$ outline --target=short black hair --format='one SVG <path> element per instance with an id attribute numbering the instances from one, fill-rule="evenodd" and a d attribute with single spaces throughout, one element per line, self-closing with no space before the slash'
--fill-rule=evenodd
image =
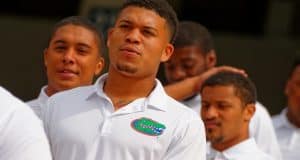
<path id="1" fill-rule="evenodd" d="M 119 11 L 118 15 L 120 14 L 122 10 L 130 6 L 135 6 L 148 9 L 153 11 L 157 13 L 158 15 L 166 20 L 171 35 L 170 39 L 170 43 L 172 43 L 173 44 L 177 33 L 178 27 L 178 19 L 176 13 L 170 4 L 165 0 L 126 0 L 121 7 Z"/>
<path id="2" fill-rule="evenodd" d="M 292 65 L 290 70 L 289 75 L 288 77 L 291 78 L 295 70 L 299 65 L 300 67 L 300 57 L 296 57 Z"/>
<path id="3" fill-rule="evenodd" d="M 246 105 L 249 104 L 255 104 L 256 102 L 257 97 L 256 88 L 253 82 L 248 78 L 240 74 L 232 72 L 227 72 L 229 71 L 225 72 L 220 72 L 213 75 L 206 80 L 202 85 L 201 90 L 201 94 L 205 87 L 224 86 L 233 86 L 235 90 L 235 94 L 241 99 L 242 103 Z"/>
<path id="4" fill-rule="evenodd" d="M 211 33 L 210 33 L 206 27 L 196 22 L 190 21 L 183 21 L 179 23 L 178 32 L 176 38 L 175 37 L 174 47 L 177 48 L 185 47 L 190 46 L 196 46 L 204 53 L 202 54 L 206 54 L 213 49 L 214 49 L 214 45 Z"/>
<path id="5" fill-rule="evenodd" d="M 105 46 L 104 43 L 104 39 L 103 35 L 92 22 L 88 19 L 84 17 L 80 16 L 71 16 L 63 19 L 56 23 L 53 28 L 48 41 L 48 46 L 50 43 L 50 42 L 52 39 L 57 30 L 62 27 L 68 25 L 74 25 L 83 27 L 94 33 L 98 40 L 99 40 L 98 45 L 99 50 L 99 54 L 102 55 L 103 52 L 104 54 L 104 50 Z"/>

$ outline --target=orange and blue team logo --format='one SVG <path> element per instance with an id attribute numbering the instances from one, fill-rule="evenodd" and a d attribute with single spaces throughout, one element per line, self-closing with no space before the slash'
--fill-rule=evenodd
<path id="1" fill-rule="evenodd" d="M 148 118 L 142 117 L 143 118 L 136 119 L 133 121 L 131 123 L 132 128 L 133 128 L 137 131 L 144 134 L 151 136 L 157 136 L 161 135 L 166 128 L 165 125 L 159 123 L 153 120 Z"/>

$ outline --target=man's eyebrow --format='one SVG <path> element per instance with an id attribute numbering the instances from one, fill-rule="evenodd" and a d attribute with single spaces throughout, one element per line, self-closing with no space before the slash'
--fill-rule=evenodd
<path id="1" fill-rule="evenodd" d="M 128 20 L 124 18 L 125 19 L 121 19 L 119 22 L 119 23 L 123 22 L 121 23 L 126 23 L 130 24 L 133 23 Z"/>
<path id="2" fill-rule="evenodd" d="M 78 43 L 77 44 L 77 45 L 89 48 L 93 48 L 91 46 L 85 43 L 80 42 Z"/>
<path id="3" fill-rule="evenodd" d="M 192 57 L 186 57 L 182 58 L 182 61 L 194 61 L 196 60 Z"/>
<path id="4" fill-rule="evenodd" d="M 60 44 L 61 43 L 65 44 L 66 42 L 63 40 L 56 40 L 52 43 L 56 44 Z"/>
<path id="5" fill-rule="evenodd" d="M 150 30 L 156 32 L 157 34 L 158 30 L 157 29 L 151 26 L 144 26 L 144 29 Z"/>
<path id="6" fill-rule="evenodd" d="M 152 30 L 155 32 L 158 32 L 158 30 L 154 27 L 150 25 L 146 25 L 142 27 L 145 29 Z M 123 23 L 132 24 L 132 22 L 131 21 L 126 19 L 125 17 L 123 20 L 122 18 L 119 22 L 119 23 Z"/>
<path id="7" fill-rule="evenodd" d="M 77 45 L 89 48 L 93 48 L 91 46 L 85 43 L 81 42 L 80 42 L 75 45 Z M 63 40 L 57 40 L 52 43 L 56 44 L 67 44 L 67 42 Z"/>

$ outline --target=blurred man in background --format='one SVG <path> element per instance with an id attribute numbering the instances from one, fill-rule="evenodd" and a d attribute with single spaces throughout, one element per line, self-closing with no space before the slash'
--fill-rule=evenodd
<path id="1" fill-rule="evenodd" d="M 206 77 L 221 70 L 230 69 L 236 71 L 229 67 L 215 67 L 217 61 L 217 57 L 213 42 L 212 37 L 208 30 L 203 26 L 195 22 L 188 21 L 184 21 L 179 23 L 179 30 L 174 43 L 174 53 L 170 59 L 166 62 L 164 66 L 167 80 L 169 84 L 165 87 L 168 94 L 194 110 L 198 113 L 200 112 L 201 102 L 201 97 L 199 93 L 199 90 L 203 81 Z M 256 105 L 256 111 L 250 122 L 249 131 L 251 137 L 254 137 L 259 148 L 271 155 L 274 159 L 281 160 L 281 155 L 270 115 L 263 105 L 257 102 Z"/>
<path id="2" fill-rule="evenodd" d="M 272 118 L 275 129 L 281 150 L 284 160 L 298 160 L 300 157 L 300 152 L 298 151 L 300 147 L 300 60 L 299 58 L 295 60 L 293 65 L 287 81 L 285 87 L 285 94 L 287 98 L 287 107 L 283 109 L 282 113 L 273 117 Z"/>
<path id="3" fill-rule="evenodd" d="M 97 75 L 99 75 L 104 65 L 104 61 L 102 57 L 102 53 L 104 46 L 102 34 L 97 29 L 88 19 L 82 17 L 74 16 L 72 17 L 68 17 L 58 22 L 54 27 L 49 42 L 48 46 L 44 51 L 44 62 L 47 74 L 48 84 L 42 88 L 38 97 L 39 98 L 27 102 L 39 117 L 41 117 L 42 108 L 46 103 L 49 97 L 58 92 L 81 86 L 90 85 L 93 83 L 93 78 Z"/>

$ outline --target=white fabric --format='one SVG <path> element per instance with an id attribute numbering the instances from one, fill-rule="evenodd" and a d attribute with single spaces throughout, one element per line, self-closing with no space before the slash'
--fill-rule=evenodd
<path id="1" fill-rule="evenodd" d="M 269 155 L 268 155 L 259 149 L 256 144 L 254 139 L 253 138 L 249 138 L 249 139 L 243 141 L 221 152 L 218 151 L 214 149 L 210 146 L 208 144 L 207 159 L 208 160 L 273 160 L 273 158 Z"/>
<path id="2" fill-rule="evenodd" d="M 282 153 L 281 155 L 279 144 L 277 140 L 275 131 L 272 122 L 270 115 L 266 109 L 261 103 L 257 102 L 255 106 L 256 106 L 256 110 L 255 113 L 251 119 L 249 126 L 250 137 L 254 137 L 255 141 L 260 149 L 266 153 L 270 155 L 276 160 L 282 160 Z"/>
<path id="3" fill-rule="evenodd" d="M 277 136 L 281 151 L 283 158 L 283 160 L 299 160 L 300 158 L 300 151 L 299 153 L 300 145 L 300 128 L 298 128 L 289 122 L 286 115 L 287 113 L 287 108 L 285 108 L 280 114 L 273 117 L 272 118 L 274 126 Z"/>
<path id="4" fill-rule="evenodd" d="M 46 103 L 49 97 L 47 95 L 45 91 L 45 90 L 47 86 L 43 86 L 38 97 L 35 99 L 31 100 L 27 102 L 26 103 L 30 106 L 37 116 L 41 119 L 42 110 L 42 106 L 46 106 Z"/>
<path id="5" fill-rule="evenodd" d="M 0 160 L 51 160 L 51 155 L 49 145 L 40 120 L 36 117 L 32 110 L 25 104 L 18 99 L 11 95 L 11 94 L 1 87 L 0 88 Z"/>
<path id="6" fill-rule="evenodd" d="M 46 131 L 50 140 L 53 156 L 55 160 L 204 160 L 206 153 L 206 143 L 204 127 L 203 123 L 198 115 L 193 111 L 167 96 L 160 82 L 156 79 L 156 87 L 147 98 L 141 98 L 134 101 L 115 112 L 111 101 L 103 91 L 103 83 L 108 75 L 102 75 L 93 86 L 82 87 L 59 93 L 50 97 L 47 108 L 45 112 L 44 122 Z M 164 125 L 166 128 L 160 136 L 151 136 L 140 132 L 133 128 L 134 121 L 144 117 Z"/>
<path id="7" fill-rule="evenodd" d="M 195 111 L 196 113 L 200 114 L 201 105 L 200 101 L 201 103 L 201 96 L 199 95 L 197 95 L 195 96 L 190 99 L 183 101 L 182 102 L 183 104 L 189 107 Z"/>
<path id="8" fill-rule="evenodd" d="M 270 155 L 276 160 L 282 160 L 282 157 L 277 139 L 270 115 L 263 105 L 257 101 L 256 106 L 256 111 L 252 118 L 250 122 L 249 127 L 250 136 L 254 138 L 259 148 L 266 153 Z M 188 101 L 181 102 L 192 108 L 195 111 L 200 110 L 196 113 L 200 115 L 201 105 L 200 108 L 198 104 L 202 105 L 201 104 L 201 96 L 198 97 L 200 98 L 194 98 Z"/>

